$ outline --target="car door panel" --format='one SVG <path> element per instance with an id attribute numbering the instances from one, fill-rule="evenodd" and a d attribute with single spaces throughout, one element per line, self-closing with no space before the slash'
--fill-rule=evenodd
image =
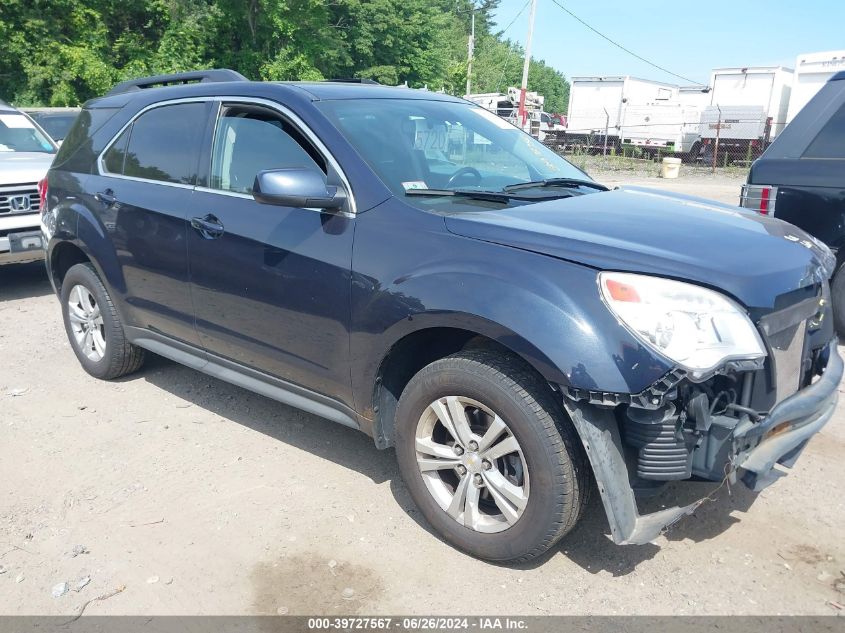
<path id="1" fill-rule="evenodd" d="M 93 175 L 89 184 L 98 191 L 109 191 L 115 200 L 112 205 L 93 199 L 92 204 L 101 208 L 100 214 L 115 250 L 125 286 L 123 298 L 130 313 L 126 316 L 133 325 L 158 331 L 187 342 L 199 345 L 199 341 L 194 324 L 193 306 L 190 299 L 187 259 L 185 214 L 191 203 L 192 189 Z"/>
<path id="2" fill-rule="evenodd" d="M 162 333 L 190 344 L 200 345 L 194 322 L 193 305 L 190 298 L 186 239 L 187 235 L 186 217 L 191 207 L 200 151 L 210 105 L 201 101 L 160 106 L 142 113 L 121 132 L 104 154 L 100 174 L 92 175 L 88 185 L 93 194 L 91 204 L 98 209 L 104 227 L 111 235 L 125 286 L 123 298 L 128 312 L 127 319 L 130 324 Z"/>
<path id="3" fill-rule="evenodd" d="M 197 329 L 204 348 L 212 353 L 350 404 L 349 350 L 350 278 L 354 220 L 342 214 L 323 213 L 316 210 L 261 204 L 244 192 L 222 188 L 249 189 L 257 171 L 281 166 L 286 160 L 267 153 L 296 151 L 284 143 L 274 143 L 249 153 L 238 148 L 214 150 L 219 160 L 230 167 L 209 179 L 214 188 L 197 188 L 192 207 L 195 213 L 189 218 L 188 245 L 192 289 Z M 250 134 L 242 125 L 238 132 L 245 138 Z M 218 137 L 228 132 L 217 130 Z"/>

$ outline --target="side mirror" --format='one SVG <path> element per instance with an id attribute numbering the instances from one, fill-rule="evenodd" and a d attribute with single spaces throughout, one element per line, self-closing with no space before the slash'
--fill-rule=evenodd
<path id="1" fill-rule="evenodd" d="M 285 168 L 260 171 L 256 176 L 253 188 L 253 198 L 260 203 L 282 206 L 304 208 L 339 209 L 344 205 L 346 197 L 341 189 L 326 184 L 324 174 L 318 170 L 306 168 Z"/>

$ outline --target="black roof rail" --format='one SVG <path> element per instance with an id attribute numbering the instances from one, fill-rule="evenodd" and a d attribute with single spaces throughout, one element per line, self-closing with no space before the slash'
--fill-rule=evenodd
<path id="1" fill-rule="evenodd" d="M 349 83 L 365 84 L 374 85 L 381 85 L 380 83 L 374 80 L 366 78 L 331 78 L 333 79 L 323 80 L 326 82 Z"/>
<path id="2" fill-rule="evenodd" d="M 129 92 L 160 86 L 195 83 L 241 81 L 248 81 L 248 79 L 236 71 L 229 69 L 210 69 L 152 76 L 129 80 L 121 82 L 114 86 L 105 96 Z"/>

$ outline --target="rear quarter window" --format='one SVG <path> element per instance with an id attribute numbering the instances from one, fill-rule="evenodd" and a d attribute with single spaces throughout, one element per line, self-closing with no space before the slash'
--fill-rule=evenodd
<path id="1" fill-rule="evenodd" d="M 60 167 L 65 170 L 86 173 L 91 173 L 95 159 L 92 144 L 93 135 L 120 109 L 116 108 L 86 108 L 81 111 L 64 140 L 53 162 L 53 168 Z"/>
<path id="2" fill-rule="evenodd" d="M 803 155 L 804 158 L 845 159 L 845 106 L 842 106 L 830 119 L 806 149 Z"/>

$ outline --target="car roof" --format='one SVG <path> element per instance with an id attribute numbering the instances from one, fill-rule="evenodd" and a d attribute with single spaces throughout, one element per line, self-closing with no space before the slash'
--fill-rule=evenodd
<path id="1" fill-rule="evenodd" d="M 386 86 L 376 84 L 341 82 L 267 82 L 245 81 L 215 81 L 147 88 L 111 94 L 91 100 L 84 105 L 88 108 L 119 108 L 134 103 L 143 107 L 160 101 L 207 96 L 234 96 L 276 98 L 292 97 L 298 100 L 316 101 L 327 100 L 371 99 L 396 99 L 456 102 L 464 103 L 462 99 L 428 90 Z"/>

